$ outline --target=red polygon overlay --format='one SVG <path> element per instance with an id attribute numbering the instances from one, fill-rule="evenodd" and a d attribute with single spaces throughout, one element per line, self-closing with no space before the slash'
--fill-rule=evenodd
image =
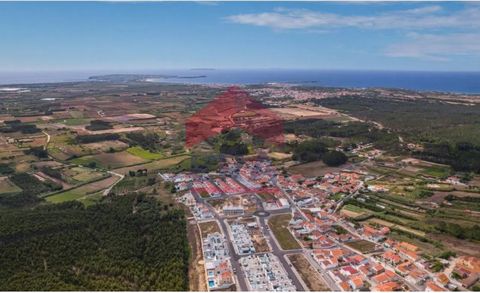
<path id="1" fill-rule="evenodd" d="M 216 136 L 225 130 L 236 128 L 242 129 L 251 135 L 260 137 L 271 143 L 280 144 L 284 142 L 283 127 L 282 119 L 275 113 L 264 106 L 264 105 L 250 97 L 246 92 L 237 87 L 230 87 L 203 108 L 187 119 L 186 126 L 186 147 L 190 148 L 202 142 L 210 137 Z"/>

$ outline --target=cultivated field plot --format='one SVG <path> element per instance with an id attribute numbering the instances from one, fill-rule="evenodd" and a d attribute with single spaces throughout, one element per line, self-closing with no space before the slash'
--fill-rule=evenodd
<path id="1" fill-rule="evenodd" d="M 341 214 L 351 218 L 355 218 L 369 214 L 368 213 L 368 212 L 361 208 L 357 206 L 350 204 L 346 204 L 348 205 L 343 206 L 340 212 L 341 212 Z"/>
<path id="2" fill-rule="evenodd" d="M 282 249 L 287 250 L 293 249 L 297 249 L 302 248 L 298 242 L 292 234 L 288 229 L 288 226 L 291 219 L 291 214 L 281 214 L 279 215 L 275 215 L 269 218 L 268 223 L 270 228 L 274 234 Z"/>
<path id="3" fill-rule="evenodd" d="M 375 243 L 365 240 L 354 240 L 356 241 L 346 242 L 344 244 L 354 249 L 363 253 L 369 253 L 374 251 L 376 246 Z"/>
<path id="4" fill-rule="evenodd" d="M 86 129 L 83 132 L 94 135 L 105 134 L 122 133 L 139 131 L 143 131 L 145 129 L 142 127 L 118 127 L 120 128 L 116 128 L 104 130 L 91 131 Z"/>
<path id="5" fill-rule="evenodd" d="M 128 167 L 120 168 L 116 169 L 115 172 L 122 174 L 126 174 L 130 171 L 136 171 L 142 169 L 146 169 L 150 172 L 169 168 L 174 166 L 191 157 L 187 155 L 180 155 L 182 156 L 177 156 L 169 158 L 158 160 L 151 162 L 143 164 Z"/>
<path id="6" fill-rule="evenodd" d="M 64 123 L 67 126 L 73 126 L 84 125 L 88 125 L 90 121 L 90 119 L 80 118 L 73 118 L 69 119 L 66 119 L 57 121 L 60 123 Z"/>
<path id="7" fill-rule="evenodd" d="M 108 169 L 113 169 L 143 163 L 148 161 L 130 154 L 125 151 L 124 152 L 110 153 L 103 153 L 95 155 L 81 157 L 72 160 L 73 163 L 84 166 L 91 166 L 92 164 L 96 164 L 94 166 L 103 168 Z"/>
<path id="8" fill-rule="evenodd" d="M 60 193 L 44 198 L 49 202 L 56 203 L 80 199 L 99 192 L 105 190 L 120 179 L 116 176 L 111 176 L 111 177 L 91 183 Z"/>
<path id="9" fill-rule="evenodd" d="M 131 147 L 127 149 L 127 152 L 131 154 L 139 157 L 146 160 L 156 160 L 160 159 L 164 157 L 163 154 L 159 153 L 153 153 L 138 146 L 134 146 L 136 147 Z"/>
<path id="10" fill-rule="evenodd" d="M 17 186 L 6 177 L 0 177 L 0 194 L 5 194 L 21 192 L 23 190 Z"/>
<path id="11" fill-rule="evenodd" d="M 128 148 L 128 144 L 118 140 L 111 140 L 109 141 L 96 142 L 92 143 L 82 144 L 82 147 L 92 153 L 104 152 L 115 151 L 119 151 L 124 150 Z"/>
<path id="12" fill-rule="evenodd" d="M 328 287 L 324 282 L 318 271 L 317 272 L 314 268 L 302 254 L 294 254 L 292 255 L 288 255 L 289 260 L 290 260 L 297 272 L 298 272 L 310 291 L 331 291 Z"/>
<path id="13" fill-rule="evenodd" d="M 62 172 L 65 176 L 65 180 L 68 182 L 75 183 L 75 182 L 80 183 L 88 182 L 102 177 L 105 176 L 105 173 L 99 172 L 89 168 L 83 167 L 73 167 L 71 168 L 66 168 L 62 170 Z"/>
<path id="14" fill-rule="evenodd" d="M 221 233 L 221 231 L 217 221 L 208 221 L 210 222 L 205 222 L 199 223 L 199 225 L 201 232 L 202 239 L 207 237 L 206 236 L 209 234 L 218 232 Z"/>

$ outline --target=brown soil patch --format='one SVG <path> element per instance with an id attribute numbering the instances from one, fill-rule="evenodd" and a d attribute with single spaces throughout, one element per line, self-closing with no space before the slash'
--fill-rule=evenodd
<path id="1" fill-rule="evenodd" d="M 207 222 L 199 223 L 199 225 L 201 232 L 202 239 L 207 237 L 206 236 L 209 234 L 217 232 L 221 233 L 221 231 L 217 222 L 215 221 L 211 221 Z"/>
<path id="2" fill-rule="evenodd" d="M 310 291 L 331 291 L 326 284 L 325 284 L 320 275 L 302 254 L 288 255 L 289 260 L 291 261 L 297 272 L 298 272 Z"/>
<path id="3" fill-rule="evenodd" d="M 301 174 L 306 177 L 312 177 L 323 176 L 328 173 L 334 172 L 338 172 L 347 167 L 348 167 L 348 164 L 337 167 L 330 167 L 321 161 L 316 161 L 312 162 L 296 165 L 289 168 L 289 172 L 294 174 L 298 173 Z"/>
<path id="4" fill-rule="evenodd" d="M 455 251 L 458 255 L 466 255 L 471 256 L 480 257 L 480 242 L 476 242 L 458 239 L 454 237 L 443 234 L 428 234 L 428 238 L 439 241 L 449 250 Z"/>

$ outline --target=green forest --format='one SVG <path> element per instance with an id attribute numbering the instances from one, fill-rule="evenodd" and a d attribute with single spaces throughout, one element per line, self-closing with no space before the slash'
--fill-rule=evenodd
<path id="1" fill-rule="evenodd" d="M 407 142 L 423 144 L 424 150 L 412 153 L 418 158 L 451 165 L 455 170 L 480 172 L 480 106 L 460 103 L 453 104 L 445 101 L 431 99 L 413 100 L 404 100 L 385 97 L 359 97 L 351 96 L 347 97 L 322 99 L 314 102 L 323 106 L 336 109 L 367 121 L 374 121 L 383 125 L 389 131 L 383 130 L 384 134 L 391 130 L 390 135 L 400 136 Z"/>
<path id="2" fill-rule="evenodd" d="M 188 290 L 188 272 L 189 248 L 186 233 L 186 222 L 183 211 L 161 203 L 154 199 L 139 195 L 131 195 L 123 197 L 106 198 L 102 203 L 87 207 L 76 201 L 53 205 L 40 205 L 32 209 L 7 209 L 0 212 L 0 265 L 0 290 L 35 290 L 40 291 L 67 290 L 148 290 L 169 291 Z"/>

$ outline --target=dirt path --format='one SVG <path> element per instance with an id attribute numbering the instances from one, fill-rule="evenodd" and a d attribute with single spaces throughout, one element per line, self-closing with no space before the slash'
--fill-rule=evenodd
<path id="1" fill-rule="evenodd" d="M 47 137 L 47 138 L 43 148 L 45 150 L 47 150 L 48 146 L 49 142 L 50 144 L 51 137 L 46 131 L 42 131 L 44 135 L 45 134 Z"/>
<path id="2" fill-rule="evenodd" d="M 203 258 L 201 246 L 202 241 L 201 240 L 200 233 L 196 224 L 191 219 L 187 226 L 187 234 L 190 245 L 191 252 L 191 256 L 189 268 L 189 281 L 190 291 L 207 291 L 207 287 L 204 268 L 203 265 Z"/>

